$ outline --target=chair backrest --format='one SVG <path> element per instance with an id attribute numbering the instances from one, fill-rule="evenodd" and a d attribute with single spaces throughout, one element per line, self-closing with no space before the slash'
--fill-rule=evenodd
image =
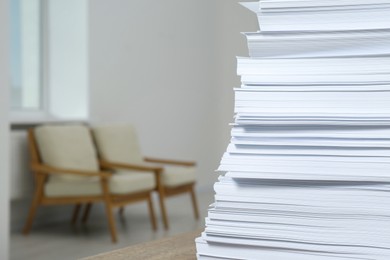
<path id="1" fill-rule="evenodd" d="M 34 135 L 39 154 L 40 159 L 43 163 L 53 167 L 91 171 L 95 171 L 99 170 L 99 165 L 97 157 L 97 154 L 90 131 L 85 125 L 45 125 L 34 128 Z M 62 178 L 68 180 L 76 180 L 85 179 L 91 177 L 83 177 L 71 175 L 58 175 Z"/>
<path id="2" fill-rule="evenodd" d="M 93 128 L 93 133 L 100 157 L 102 159 L 110 162 L 125 163 L 142 163 L 143 159 L 134 127 L 130 125 L 113 125 L 109 126 L 105 125 L 106 126 L 97 126 Z"/>

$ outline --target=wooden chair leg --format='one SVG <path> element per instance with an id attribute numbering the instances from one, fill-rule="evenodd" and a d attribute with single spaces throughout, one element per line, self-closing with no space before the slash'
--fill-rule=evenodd
<path id="1" fill-rule="evenodd" d="M 159 193 L 159 201 L 161 213 L 163 220 L 163 222 L 165 230 L 167 230 L 169 229 L 169 225 L 166 211 L 165 202 L 165 197 L 164 188 L 162 187 L 160 187 L 158 191 Z"/>
<path id="2" fill-rule="evenodd" d="M 75 225 L 77 221 L 79 214 L 81 206 L 81 204 L 76 204 L 73 211 L 73 214 L 71 222 L 72 225 Z"/>
<path id="3" fill-rule="evenodd" d="M 108 221 L 110 231 L 113 244 L 117 242 L 117 236 L 116 232 L 115 221 L 113 215 L 112 207 L 110 202 L 106 202 L 105 204 L 106 209 L 106 213 Z"/>
<path id="4" fill-rule="evenodd" d="M 115 220 L 113 214 L 113 208 L 109 192 L 108 183 L 107 179 L 103 179 L 102 182 L 103 194 L 105 201 L 105 205 L 107 218 L 113 244 L 117 242 L 117 236 L 115 224 Z"/>
<path id="5" fill-rule="evenodd" d="M 87 203 L 87 204 L 82 217 L 82 223 L 85 224 L 87 223 L 89 216 L 92 205 L 92 203 Z"/>
<path id="6" fill-rule="evenodd" d="M 191 198 L 194 212 L 195 218 L 196 219 L 198 220 L 199 218 L 199 210 L 196 196 L 193 185 L 190 190 Z"/>
<path id="7" fill-rule="evenodd" d="M 44 177 L 42 176 L 38 176 L 36 182 L 36 188 L 34 193 L 34 197 L 30 208 L 26 222 L 23 230 L 23 234 L 26 235 L 30 232 L 37 209 L 40 203 L 40 202 L 42 195 L 43 189 Z"/>
<path id="8" fill-rule="evenodd" d="M 150 217 L 152 228 L 155 232 L 157 229 L 157 224 L 154 210 L 151 194 L 149 194 L 148 199 L 148 205 Z"/>
<path id="9" fill-rule="evenodd" d="M 28 214 L 28 216 L 23 230 L 23 234 L 25 235 L 29 234 L 29 233 L 31 229 L 36 212 L 37 209 L 39 205 L 38 200 L 34 198 Z"/>

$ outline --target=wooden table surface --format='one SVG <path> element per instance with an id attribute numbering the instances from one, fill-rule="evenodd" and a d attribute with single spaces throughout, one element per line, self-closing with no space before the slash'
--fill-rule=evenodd
<path id="1" fill-rule="evenodd" d="M 139 244 L 120 249 L 90 257 L 84 259 L 87 260 L 101 260 L 105 259 L 122 260 L 128 259 L 141 260 L 165 260 L 170 259 L 191 260 L 195 260 L 196 258 L 195 238 L 200 236 L 201 230 L 196 231 L 192 232 L 152 241 Z"/>

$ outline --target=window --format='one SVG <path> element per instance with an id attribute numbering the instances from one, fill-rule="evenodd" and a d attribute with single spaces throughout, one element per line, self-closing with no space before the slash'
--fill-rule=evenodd
<path id="1" fill-rule="evenodd" d="M 88 0 L 9 0 L 11 8 L 10 22 L 11 26 L 11 76 L 12 80 L 11 93 L 11 121 L 15 123 L 31 122 L 54 121 L 66 119 L 88 119 L 89 84 L 88 69 Z"/>
<path id="2" fill-rule="evenodd" d="M 42 110 L 43 106 L 42 59 L 43 61 L 42 48 L 43 43 L 42 38 L 42 5 L 41 0 L 11 0 L 11 46 L 10 44 L 11 52 L 11 106 L 12 110 Z"/>

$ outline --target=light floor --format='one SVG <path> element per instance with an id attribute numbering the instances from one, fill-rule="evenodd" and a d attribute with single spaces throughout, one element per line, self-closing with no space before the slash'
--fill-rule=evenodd
<path id="1" fill-rule="evenodd" d="M 111 241 L 106 219 L 102 207 L 92 209 L 89 221 L 86 225 L 79 224 L 72 226 L 69 221 L 45 226 L 33 227 L 29 236 L 24 236 L 18 233 L 11 233 L 11 250 L 10 254 L 11 260 L 40 260 L 53 259 L 57 260 L 66 259 L 77 259 L 148 241 L 170 236 L 202 228 L 204 228 L 204 219 L 207 214 L 208 205 L 213 202 L 213 191 L 199 192 L 197 196 L 201 214 L 201 219 L 197 222 L 194 218 L 190 199 L 189 195 L 185 194 L 167 199 L 167 209 L 170 223 L 170 227 L 169 231 L 164 231 L 160 217 L 158 204 L 154 203 L 159 226 L 157 232 L 153 232 L 151 228 L 146 202 L 127 205 L 123 219 L 116 213 L 116 220 L 118 235 L 118 243 L 114 244 Z"/>

